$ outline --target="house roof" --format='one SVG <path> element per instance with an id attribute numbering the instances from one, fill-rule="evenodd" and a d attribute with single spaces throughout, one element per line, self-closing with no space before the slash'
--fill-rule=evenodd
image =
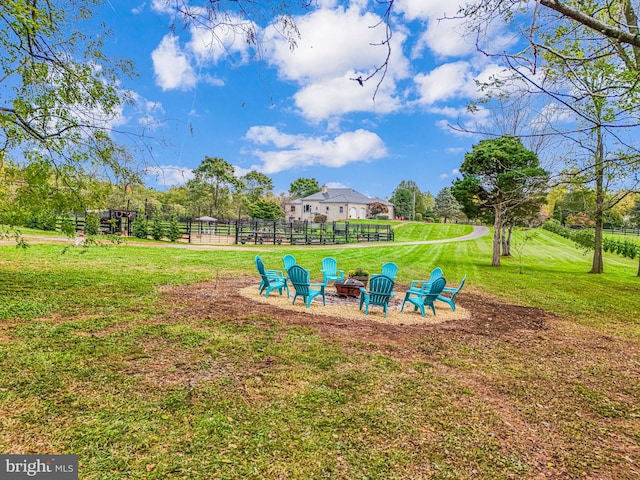
<path id="1" fill-rule="evenodd" d="M 321 191 L 306 197 L 294 200 L 292 203 L 301 203 L 307 201 L 316 201 L 322 203 L 349 203 L 368 204 L 374 202 L 378 202 L 389 206 L 393 204 L 377 197 L 375 199 L 362 194 L 350 188 L 327 188 L 325 194 Z"/>

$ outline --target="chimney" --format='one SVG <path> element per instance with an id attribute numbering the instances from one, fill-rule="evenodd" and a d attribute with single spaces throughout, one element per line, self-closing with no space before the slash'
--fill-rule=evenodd
<path id="1" fill-rule="evenodd" d="M 325 184 L 323 184 L 322 189 L 322 193 L 325 194 L 327 193 L 327 185 Z"/>

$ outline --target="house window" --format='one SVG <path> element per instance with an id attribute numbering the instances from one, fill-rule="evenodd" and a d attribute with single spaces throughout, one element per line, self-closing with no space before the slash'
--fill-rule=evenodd
<path id="1" fill-rule="evenodd" d="M 344 213 L 343 207 L 341 205 L 339 208 L 339 213 Z"/>
<path id="2" fill-rule="evenodd" d="M 329 206 L 326 206 L 325 213 L 328 214 L 329 214 Z"/>
<path id="3" fill-rule="evenodd" d="M 311 205 L 307 204 L 305 206 L 304 204 L 303 211 L 306 213 L 310 213 L 311 211 Z"/>
<path id="4" fill-rule="evenodd" d="M 290 209 L 291 212 L 295 212 L 295 207 L 293 204 Z"/>

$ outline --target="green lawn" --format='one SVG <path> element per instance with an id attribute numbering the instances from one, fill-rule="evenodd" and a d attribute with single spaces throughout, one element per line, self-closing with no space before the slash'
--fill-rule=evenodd
<path id="1" fill-rule="evenodd" d="M 637 371 L 640 324 L 639 280 L 636 261 L 605 254 L 605 275 L 588 275 L 591 260 L 567 241 L 542 230 L 524 246 L 523 258 L 504 259 L 502 268 L 490 267 L 491 235 L 472 241 L 432 244 L 329 247 L 257 246 L 240 250 L 191 250 L 161 246 L 111 246 L 64 250 L 60 245 L 33 245 L 26 250 L 0 246 L 0 419 L 0 450 L 6 453 L 72 453 L 80 455 L 81 479 L 229 478 L 355 479 L 454 478 L 578 478 L 634 478 L 638 471 L 640 380 Z M 386 260 L 399 264 L 399 283 L 406 284 L 440 265 L 451 284 L 467 274 L 466 292 L 484 292 L 518 304 L 540 307 L 561 316 L 567 330 L 527 331 L 508 337 L 479 335 L 449 327 L 420 334 L 400 348 L 392 340 L 354 339 L 347 341 L 319 335 L 314 328 L 283 323 L 275 316 L 249 310 L 238 317 L 200 315 L 197 303 L 167 302 L 161 287 L 185 285 L 241 274 L 257 277 L 252 258 L 260 253 L 268 268 L 281 268 L 283 254 L 289 252 L 318 279 L 321 260 L 326 255 L 337 259 L 339 268 L 364 267 L 375 273 Z M 407 224 L 395 228 L 398 242 L 455 237 L 470 233 L 470 226 Z M 195 300 L 216 303 L 215 281 Z M 591 341 L 603 349 L 586 350 Z"/>

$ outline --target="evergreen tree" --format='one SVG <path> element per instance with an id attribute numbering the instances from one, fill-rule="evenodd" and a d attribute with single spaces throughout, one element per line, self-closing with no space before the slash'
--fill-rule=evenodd
<path id="1" fill-rule="evenodd" d="M 151 225 L 151 235 L 154 240 L 161 240 L 165 235 L 165 229 L 159 216 L 155 216 L 152 220 Z"/>
<path id="2" fill-rule="evenodd" d="M 449 220 L 453 220 L 459 218 L 462 212 L 460 203 L 455 198 L 450 187 L 444 187 L 434 199 L 434 212 L 436 216 L 443 219 L 445 224 Z"/>

